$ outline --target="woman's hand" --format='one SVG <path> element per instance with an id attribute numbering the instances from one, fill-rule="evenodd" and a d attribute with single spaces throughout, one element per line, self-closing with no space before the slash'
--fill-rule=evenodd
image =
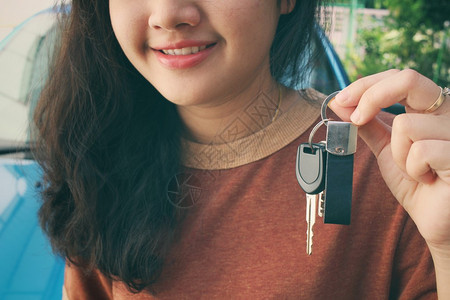
<path id="1" fill-rule="evenodd" d="M 440 88 L 429 79 L 412 70 L 391 70 L 363 78 L 353 83 L 338 94 L 330 106 L 342 119 L 360 125 L 359 133 L 371 149 L 377 158 L 381 172 L 392 193 L 413 219 L 419 231 L 426 241 L 433 256 L 436 268 L 440 267 L 450 269 L 450 99 L 449 95 L 437 110 L 431 113 L 423 112 L 432 105 L 440 95 Z M 392 128 L 381 122 L 376 116 L 381 109 L 398 102 L 406 106 L 406 113 L 395 117 Z M 450 282 L 450 277 L 447 277 L 444 281 Z M 450 276 L 450 271 L 446 275 Z"/>

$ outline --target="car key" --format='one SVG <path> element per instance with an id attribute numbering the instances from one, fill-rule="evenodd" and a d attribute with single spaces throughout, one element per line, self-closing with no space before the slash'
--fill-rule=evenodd
<path id="1" fill-rule="evenodd" d="M 306 192 L 306 210 L 307 232 L 307 246 L 306 251 L 308 255 L 312 255 L 312 249 L 313 227 L 315 223 L 317 204 L 323 198 L 322 195 L 324 191 L 325 184 L 326 152 L 325 143 L 314 144 L 304 143 L 298 146 L 296 166 L 296 173 L 297 179 L 301 187 Z"/>

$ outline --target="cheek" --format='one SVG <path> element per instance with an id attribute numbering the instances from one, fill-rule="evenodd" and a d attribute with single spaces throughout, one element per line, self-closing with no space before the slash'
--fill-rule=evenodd
<path id="1" fill-rule="evenodd" d="M 263 40 L 274 35 L 278 22 L 279 12 L 277 7 L 275 1 L 265 0 L 249 0 L 245 1 L 239 0 L 239 2 L 234 4 L 227 4 L 228 8 L 223 10 L 229 13 L 218 16 L 218 20 L 221 16 L 222 24 L 225 24 L 224 28 L 228 28 L 228 34 L 233 36 L 238 39 L 247 39 L 247 41 L 255 41 L 259 40 L 263 42 Z M 232 0 L 227 0 L 231 2 L 237 2 Z"/>
<path id="2" fill-rule="evenodd" d="M 134 54 L 135 56 L 139 52 L 144 51 L 145 42 L 146 40 L 145 36 L 147 28 L 147 19 L 144 14 L 142 8 L 134 7 L 132 4 L 128 5 L 122 0 L 115 1 L 110 1 L 110 15 L 112 27 L 115 35 L 121 47 L 127 56 Z"/>

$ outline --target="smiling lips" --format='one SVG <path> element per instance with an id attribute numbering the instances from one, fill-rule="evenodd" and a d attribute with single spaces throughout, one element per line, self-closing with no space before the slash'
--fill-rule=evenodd
<path id="1" fill-rule="evenodd" d="M 198 52 L 203 50 L 206 49 L 207 46 L 201 46 L 199 47 L 187 47 L 179 49 L 173 49 L 161 50 L 164 54 L 169 55 L 186 55 L 198 53 Z"/>
<path id="2" fill-rule="evenodd" d="M 184 69 L 193 67 L 199 64 L 207 58 L 211 53 L 215 47 L 216 43 L 210 44 L 202 43 L 200 46 L 198 42 L 197 45 L 188 45 L 191 44 L 195 44 L 192 42 L 186 42 L 182 43 L 178 43 L 178 45 L 170 46 L 153 50 L 157 58 L 162 65 L 171 69 Z"/>

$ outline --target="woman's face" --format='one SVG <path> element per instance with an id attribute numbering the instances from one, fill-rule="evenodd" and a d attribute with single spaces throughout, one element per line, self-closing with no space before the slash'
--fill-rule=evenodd
<path id="1" fill-rule="evenodd" d="M 217 101 L 224 101 L 270 78 L 269 61 L 269 51 L 276 29 L 280 13 L 286 13 L 288 9 L 286 0 L 278 4 L 276 0 L 110 0 L 110 15 L 114 32 L 125 54 L 138 71 L 168 99 L 178 105 L 203 105 Z"/>

